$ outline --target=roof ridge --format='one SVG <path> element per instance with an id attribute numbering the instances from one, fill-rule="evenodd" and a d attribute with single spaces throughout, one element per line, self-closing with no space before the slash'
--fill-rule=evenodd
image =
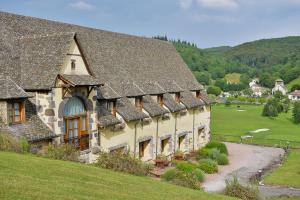
<path id="1" fill-rule="evenodd" d="M 22 36 L 15 39 L 17 40 L 29 39 L 42 38 L 50 37 L 61 36 L 71 34 L 75 36 L 76 32 L 57 32 L 59 33 L 45 34 L 35 34 L 24 36 Z"/>

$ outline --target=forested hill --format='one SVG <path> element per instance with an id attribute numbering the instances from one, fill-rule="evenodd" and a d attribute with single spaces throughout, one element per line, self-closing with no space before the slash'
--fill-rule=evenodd
<path id="1" fill-rule="evenodd" d="M 260 80 L 262 85 L 269 88 L 273 87 L 275 79 L 282 78 L 287 84 L 300 76 L 300 36 L 259 40 L 242 44 L 234 47 L 225 46 L 205 49 L 200 49 L 194 44 L 184 41 L 176 40 L 171 40 L 179 53 L 190 68 L 194 73 L 198 81 L 207 85 L 215 85 L 226 91 L 231 90 L 241 90 L 246 88 L 250 79 L 258 77 Z M 230 85 L 228 78 L 233 74 L 239 74 L 240 80 Z M 154 37 L 160 39 L 167 40 L 167 37 Z"/>

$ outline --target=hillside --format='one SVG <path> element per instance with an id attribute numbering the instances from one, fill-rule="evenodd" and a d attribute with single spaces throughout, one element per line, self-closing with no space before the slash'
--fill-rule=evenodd
<path id="1" fill-rule="evenodd" d="M 48 159 L 37 157 L 30 155 L 25 155 L 3 152 L 0 151 L 0 199 L 12 200 L 19 199 L 51 199 L 55 200 L 60 199 L 85 199 L 118 200 L 135 199 L 154 200 L 169 199 L 174 200 L 191 199 L 196 200 L 231 199 L 231 198 L 219 195 L 210 194 L 169 184 L 152 179 L 148 177 L 139 177 L 115 172 L 83 164 Z"/>
<path id="2" fill-rule="evenodd" d="M 206 85 L 211 85 L 215 83 L 224 90 L 241 90 L 248 87 L 248 81 L 252 78 L 258 77 L 262 85 L 266 87 L 272 88 L 274 84 L 275 79 L 280 78 L 289 83 L 300 76 L 300 37 L 296 36 L 292 37 L 265 39 L 246 43 L 233 47 L 224 46 L 205 49 L 200 49 L 195 45 L 185 41 L 172 41 L 177 50 L 190 68 L 194 73 L 198 81 Z M 241 73 L 241 80 L 239 88 L 226 85 L 225 76 L 234 73 Z"/>

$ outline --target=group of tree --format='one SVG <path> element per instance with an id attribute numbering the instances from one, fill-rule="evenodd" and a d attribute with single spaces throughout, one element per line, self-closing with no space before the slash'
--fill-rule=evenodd
<path id="1" fill-rule="evenodd" d="M 268 100 L 263 109 L 262 115 L 264 116 L 271 117 L 277 117 L 279 113 L 283 112 L 287 113 L 289 109 L 290 105 L 290 100 L 279 91 L 277 91 L 272 98 Z"/>
<path id="2" fill-rule="evenodd" d="M 198 48 L 196 44 L 182 40 L 170 40 L 165 36 L 156 36 L 153 38 L 172 42 L 175 47 L 185 62 L 193 72 L 197 80 L 204 85 L 214 85 L 225 91 L 238 91 L 243 90 L 248 87 L 249 79 L 255 78 L 259 78 L 261 85 L 268 88 L 272 88 L 276 79 L 281 78 L 287 83 L 299 77 L 300 75 L 300 37 L 288 37 L 284 38 L 260 40 L 243 44 L 233 47 L 220 47 L 205 49 Z M 239 73 L 247 79 L 237 84 L 226 83 L 225 75 L 230 73 Z"/>
<path id="3" fill-rule="evenodd" d="M 298 101 L 299 102 L 295 102 L 293 108 L 293 119 L 296 124 L 300 124 L 300 102 Z"/>

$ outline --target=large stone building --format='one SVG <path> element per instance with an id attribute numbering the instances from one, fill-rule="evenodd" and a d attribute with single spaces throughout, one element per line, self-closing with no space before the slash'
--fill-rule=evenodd
<path id="1" fill-rule="evenodd" d="M 82 156 L 90 163 L 96 158 L 96 154 L 100 149 L 105 151 L 128 150 L 144 161 L 153 160 L 157 154 L 171 155 L 178 149 L 185 152 L 200 148 L 210 139 L 210 100 L 171 43 L 152 39 L 111 32 L 51 21 L 12 14 L 0 12 L 0 109 L 2 129 L 19 137 L 26 137 L 33 145 L 38 147 L 49 142 L 58 143 L 72 143 L 82 150 Z"/>

